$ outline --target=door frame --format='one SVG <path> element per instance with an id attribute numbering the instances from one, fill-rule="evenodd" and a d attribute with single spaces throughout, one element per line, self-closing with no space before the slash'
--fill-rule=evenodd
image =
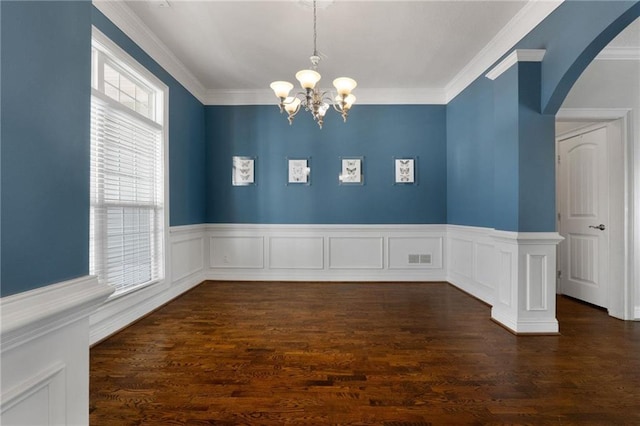
<path id="1" fill-rule="evenodd" d="M 612 197 L 610 205 L 623 210 L 609 215 L 611 223 L 616 217 L 623 217 L 623 226 L 610 228 L 612 232 L 610 236 L 610 280 L 608 287 L 608 314 L 619 319 L 630 320 L 638 317 L 634 303 L 634 295 L 636 291 L 636 287 L 640 281 L 635 274 L 640 274 L 640 268 L 635 266 L 633 260 L 633 253 L 640 253 L 640 238 L 634 234 L 634 230 L 638 231 L 640 227 L 640 209 L 634 209 L 634 200 L 640 200 L 640 196 L 636 196 L 636 192 L 639 188 L 634 188 L 634 160 L 633 145 L 630 139 L 632 110 L 625 108 L 606 108 L 600 109 L 564 108 L 559 110 L 556 116 L 556 121 L 562 122 L 573 121 L 584 121 L 586 126 L 556 136 L 556 159 L 558 154 L 558 139 L 568 137 L 573 133 L 578 134 L 592 123 L 614 122 L 620 120 L 621 125 L 620 136 L 622 146 L 617 148 L 620 152 L 612 152 L 612 147 L 608 145 L 610 177 L 613 170 L 611 163 L 622 157 L 623 171 L 621 182 L 623 191 L 611 191 Z M 556 189 L 558 186 L 558 174 L 556 173 Z M 610 186 L 615 185 L 615 181 L 610 180 Z"/>

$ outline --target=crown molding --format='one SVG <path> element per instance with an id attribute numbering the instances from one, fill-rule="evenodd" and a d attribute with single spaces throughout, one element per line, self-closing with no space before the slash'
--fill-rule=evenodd
<path id="1" fill-rule="evenodd" d="M 406 89 L 379 88 L 381 89 L 360 89 L 354 94 L 357 98 L 356 105 L 379 104 L 446 104 L 446 96 L 444 90 L 440 89 L 412 88 Z M 271 90 L 267 89 L 263 90 L 208 90 L 204 102 L 205 105 L 273 105 L 277 103 L 277 99 Z"/>
<path id="2" fill-rule="evenodd" d="M 640 61 L 640 47 L 606 47 L 596 56 L 595 60 L 627 60 Z"/>
<path id="3" fill-rule="evenodd" d="M 445 89 L 447 103 L 453 99 L 488 69 L 558 7 L 562 4 L 564 0 L 532 0 L 527 3 L 469 63 L 448 83 Z"/>
<path id="4" fill-rule="evenodd" d="M 486 74 L 487 79 L 495 80 L 512 66 L 519 62 L 541 62 L 546 52 L 544 49 L 517 49 L 512 52 Z"/>
<path id="5" fill-rule="evenodd" d="M 383 88 L 377 89 L 360 89 L 356 95 L 358 104 L 447 104 L 505 54 L 510 49 L 561 4 L 565 0 L 530 0 L 509 22 L 443 89 L 424 88 L 392 89 Z M 152 58 L 201 102 L 206 105 L 251 105 L 272 104 L 275 99 L 270 90 L 221 90 L 207 89 L 170 50 L 137 16 L 124 2 L 116 0 L 93 0 L 94 5 Z"/>
<path id="6" fill-rule="evenodd" d="M 206 90 L 204 86 L 173 53 L 144 23 L 123 1 L 115 0 L 93 0 L 93 5 L 109 19 L 173 77 L 202 103 L 206 97 Z"/>

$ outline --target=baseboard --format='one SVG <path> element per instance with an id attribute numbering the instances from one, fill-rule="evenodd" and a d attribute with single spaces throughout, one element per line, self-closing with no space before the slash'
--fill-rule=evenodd
<path id="1" fill-rule="evenodd" d="M 115 299 L 104 304 L 92 315 L 89 341 L 90 345 L 94 345 L 125 328 L 135 322 L 161 307 L 172 300 L 203 282 L 205 278 L 201 272 L 168 286 L 158 284 L 157 287 L 151 286 L 123 297 Z"/>
<path id="2" fill-rule="evenodd" d="M 498 310 L 494 307 L 491 311 L 491 319 L 512 333 L 518 335 L 554 335 L 559 334 L 559 326 L 557 320 L 554 319 L 538 321 L 534 320 L 514 320 L 512 315 L 507 314 Z"/>

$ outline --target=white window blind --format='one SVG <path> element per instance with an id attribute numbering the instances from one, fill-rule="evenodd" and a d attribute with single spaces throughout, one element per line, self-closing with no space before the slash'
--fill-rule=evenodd
<path id="1" fill-rule="evenodd" d="M 162 279 L 164 271 L 164 187 L 163 126 L 140 114 L 140 110 L 125 102 L 121 102 L 112 95 L 103 93 L 94 87 L 91 102 L 91 152 L 90 271 L 102 281 L 114 287 L 117 295 Z M 106 61 L 94 59 L 94 66 L 103 66 Z M 95 71 L 99 77 L 105 73 L 103 69 Z M 98 82 L 98 88 L 112 87 Z M 119 77 L 121 81 L 126 78 L 124 70 Z M 104 55 L 99 50 L 93 54 Z M 128 81 L 135 81 L 132 75 Z"/>

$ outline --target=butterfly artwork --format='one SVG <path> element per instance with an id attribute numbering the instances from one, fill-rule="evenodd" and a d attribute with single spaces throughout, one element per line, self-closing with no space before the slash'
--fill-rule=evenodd
<path id="1" fill-rule="evenodd" d="M 233 168 L 232 183 L 234 186 L 245 185 L 250 185 L 255 183 L 254 178 L 254 159 L 247 157 L 233 157 Z"/>
<path id="2" fill-rule="evenodd" d="M 299 183 L 303 184 L 308 183 L 308 179 L 310 171 L 307 165 L 307 159 L 289 159 L 288 163 L 289 167 L 288 182 L 291 183 Z"/>
<path id="3" fill-rule="evenodd" d="M 361 159 L 342 159 L 342 172 L 340 176 L 340 181 L 343 183 L 362 183 L 361 163 Z"/>
<path id="4" fill-rule="evenodd" d="M 395 183 L 415 183 L 414 163 L 414 159 L 408 158 L 410 159 L 395 159 Z"/>

